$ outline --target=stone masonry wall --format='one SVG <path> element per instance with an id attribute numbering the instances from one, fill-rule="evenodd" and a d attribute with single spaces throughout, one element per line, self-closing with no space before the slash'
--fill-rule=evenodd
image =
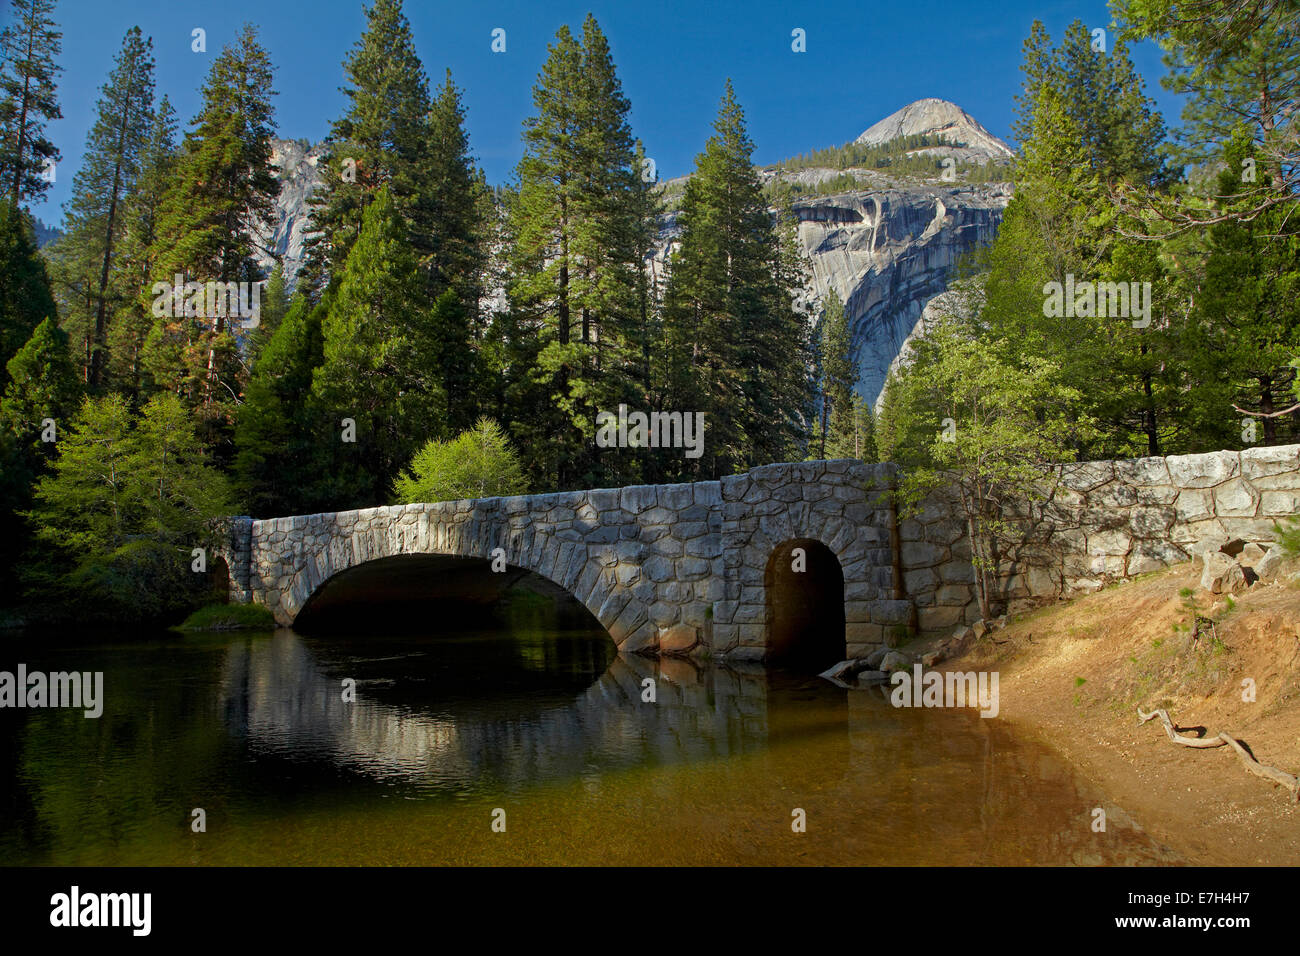
<path id="1" fill-rule="evenodd" d="M 1274 521 L 1300 512 L 1300 444 L 1191 455 L 1078 463 L 1058 467 L 1047 499 L 1022 512 L 1029 529 L 1023 541 L 1007 553 L 999 571 L 1003 589 L 1012 606 L 1089 593 L 1115 581 L 1183 561 L 1235 539 L 1259 543 L 1272 542 Z M 935 629 L 978 619 L 968 548 L 954 502 L 939 494 L 927 502 L 920 517 L 899 523 L 905 593 L 916 603 L 920 628 Z"/>
<path id="2" fill-rule="evenodd" d="M 233 519 L 227 549 L 233 600 L 264 603 L 282 626 L 291 624 L 319 587 L 335 575 L 364 562 L 403 555 L 434 554 L 490 559 L 495 548 L 503 548 L 508 564 L 535 572 L 562 586 L 587 607 L 623 651 L 650 654 L 722 653 L 741 660 L 763 656 L 770 619 L 764 578 L 773 550 L 794 538 L 817 538 L 834 552 L 845 572 L 848 642 L 862 651 L 883 641 L 884 628 L 905 616 L 911 605 L 894 600 L 889 508 L 873 487 L 893 480 L 891 467 L 836 461 L 772 465 L 718 481 L 408 505 L 263 520 Z"/>

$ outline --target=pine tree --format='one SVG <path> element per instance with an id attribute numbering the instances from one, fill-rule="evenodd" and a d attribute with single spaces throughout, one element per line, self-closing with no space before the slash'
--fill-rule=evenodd
<path id="1" fill-rule="evenodd" d="M 644 357 L 635 338 L 643 321 L 637 305 L 638 272 L 637 243 L 644 203 L 637 194 L 634 145 L 627 117 L 630 107 L 621 90 L 607 42 L 593 16 L 586 17 L 581 43 L 566 26 L 559 29 L 532 94 L 536 113 L 524 123 L 525 154 L 518 167 L 518 186 L 509 203 L 513 280 L 509 288 L 515 367 L 530 370 L 512 383 L 509 402 L 518 412 L 510 427 L 519 444 L 546 450 L 529 461 L 534 487 L 566 487 L 598 481 L 620 467 L 614 460 L 603 464 L 594 444 L 596 412 L 640 396 L 638 367 Z"/>
<path id="2" fill-rule="evenodd" d="M 425 138 L 430 135 L 430 100 L 427 77 L 415 49 L 413 37 L 400 0 L 377 0 L 366 11 L 367 27 L 343 64 L 347 84 L 341 89 L 348 98 L 347 112 L 332 123 L 322 164 L 322 184 L 311 200 L 314 235 L 308 239 L 307 261 L 298 282 L 318 297 L 330 275 L 340 270 L 361 229 L 364 213 L 380 188 L 389 184 L 391 197 L 404 215 L 421 189 L 422 164 L 426 154 Z M 444 137 L 443 146 L 448 146 L 449 128 L 441 124 L 436 132 Z M 440 113 L 439 124 L 447 117 Z"/>
<path id="3" fill-rule="evenodd" d="M 53 181 L 45 176 L 48 166 L 61 160 L 60 152 L 45 136 L 45 122 L 62 118 L 56 95 L 56 77 L 61 68 L 55 62 L 61 51 L 61 33 L 52 17 L 55 0 L 12 0 L 13 21 L 0 32 L 0 185 L 14 207 L 42 198 Z"/>
<path id="4" fill-rule="evenodd" d="M 80 396 L 80 384 L 68 353 L 67 338 L 52 318 L 46 318 L 36 329 L 29 340 L 7 364 L 9 382 L 0 401 L 0 576 L 6 579 L 21 555 L 22 547 L 28 536 L 21 513 L 31 505 L 31 487 L 46 469 L 60 435 L 75 414 Z M 53 421 L 55 442 L 45 441 L 47 419 Z"/>
<path id="5" fill-rule="evenodd" d="M 799 429 L 803 428 L 810 350 L 802 317 L 793 309 L 793 268 L 764 200 L 752 162 L 753 145 L 745 129 L 743 114 L 728 80 L 711 137 L 686 188 L 679 219 L 682 229 L 680 249 L 673 259 L 664 306 L 667 347 L 671 359 L 667 389 L 673 408 L 704 411 L 709 427 L 698 476 L 713 477 L 801 454 Z"/>
<path id="6" fill-rule="evenodd" d="M 30 223 L 24 214 L 6 200 L 0 200 L 0 360 L 7 362 L 26 342 L 43 319 L 58 316 L 44 260 L 37 251 Z"/>
<path id="7" fill-rule="evenodd" d="M 55 278 L 56 289 L 69 289 L 61 311 L 64 327 L 82 346 L 85 358 L 83 376 L 92 389 L 102 387 L 107 377 L 107 328 L 110 317 L 134 291 L 110 286 L 116 256 L 125 230 L 124 201 L 136 182 L 153 120 L 153 74 L 152 41 L 144 39 L 138 26 L 128 31 L 97 105 L 97 115 L 86 142 L 82 165 L 74 178 L 72 199 L 68 202 L 65 234 L 54 253 L 59 266 Z M 89 304 L 91 311 L 83 315 L 78 306 Z"/>
<path id="8" fill-rule="evenodd" d="M 41 441 L 42 424 L 46 418 L 54 420 L 56 428 L 66 426 L 80 399 L 80 389 L 77 375 L 69 355 L 67 337 L 51 318 L 46 318 L 36 329 L 29 340 L 6 365 L 9 381 L 0 404 L 0 425 L 27 442 L 30 448 L 42 459 L 54 445 Z"/>
<path id="9" fill-rule="evenodd" d="M 412 239 L 431 302 L 448 289 L 453 289 L 469 316 L 476 315 L 482 293 L 483 271 L 486 263 L 485 232 L 482 198 L 486 185 L 481 173 L 475 167 L 464 122 L 462 92 L 454 84 L 449 69 L 427 115 L 415 183 L 407 212 L 412 232 Z"/>
<path id="10" fill-rule="evenodd" d="M 245 26 L 236 40 L 215 59 L 202 89 L 203 105 L 186 139 L 156 219 L 156 235 L 151 254 L 154 270 L 161 281 L 240 283 L 261 281 L 263 275 L 257 261 L 256 227 L 270 216 L 280 183 L 273 174 L 270 140 L 275 130 L 272 104 L 272 65 L 252 26 Z M 242 329 L 221 307 L 212 315 L 189 299 L 181 316 L 165 302 L 146 346 L 146 364 L 158 385 L 182 396 L 198 412 L 201 436 L 209 448 L 220 449 L 223 457 L 231 451 L 231 422 L 247 373 L 240 356 Z"/>
<path id="11" fill-rule="evenodd" d="M 264 517 L 321 511 L 331 500 L 322 448 L 331 440 L 337 440 L 336 433 L 326 434 L 311 398 L 313 372 L 323 362 L 322 321 L 331 304 L 330 299 L 314 307 L 303 292 L 295 295 L 283 320 L 270 337 L 257 362 L 237 417 L 235 436 L 234 485 L 244 513 Z"/>
<path id="12" fill-rule="evenodd" d="M 213 546 L 211 521 L 230 511 L 224 477 L 210 466 L 194 431 L 190 413 L 176 395 L 159 395 L 145 406 L 136 427 L 124 397 L 110 394 L 98 399 L 87 399 L 59 444 L 59 457 L 35 490 L 35 505 L 28 516 L 44 552 L 33 555 L 28 578 L 33 597 L 78 616 L 130 621 L 154 619 L 190 606 L 202 591 L 202 579 L 191 570 L 191 548 Z"/>
<path id="13" fill-rule="evenodd" d="M 131 194 L 127 197 L 120 251 L 114 262 L 113 285 L 128 295 L 115 312 L 109 329 L 109 381 L 112 388 L 137 398 L 149 385 L 144 360 L 144 347 L 154 323 L 152 285 L 157 276 L 154 270 L 158 218 L 164 196 L 175 168 L 177 153 L 176 141 L 177 123 L 169 99 L 164 95 L 153 114 L 148 139 L 141 152 L 140 173 Z"/>
<path id="14" fill-rule="evenodd" d="M 340 506 L 372 506 L 384 501 L 398 472 L 425 441 L 446 435 L 446 402 L 427 310 L 423 305 L 423 289 L 415 257 L 407 242 L 405 225 L 387 188 L 381 188 L 367 209 L 361 232 L 338 279 L 337 294 L 323 321 L 323 361 L 313 374 L 313 394 L 326 421 L 337 424 L 346 417 L 355 423 L 355 444 L 336 440 L 331 444 L 338 463 L 333 472 L 339 479 Z"/>
<path id="15" fill-rule="evenodd" d="M 1210 228 L 1204 276 L 1196 303 L 1198 347 L 1193 353 L 1209 380 L 1231 387 L 1225 396 L 1219 387 L 1222 418 L 1234 421 L 1244 412 L 1258 415 L 1265 445 L 1295 440 L 1300 421 L 1294 413 L 1282 419 L 1273 414 L 1288 404 L 1296 372 L 1291 360 L 1300 350 L 1300 229 L 1288 221 L 1284 207 L 1271 207 L 1248 223 L 1230 218 Z M 1218 194 L 1228 197 L 1241 188 L 1239 173 L 1242 159 L 1253 155 L 1255 146 L 1250 136 L 1239 133 L 1224 149 L 1226 167 L 1219 177 Z M 1229 403 L 1239 410 L 1235 417 Z"/>

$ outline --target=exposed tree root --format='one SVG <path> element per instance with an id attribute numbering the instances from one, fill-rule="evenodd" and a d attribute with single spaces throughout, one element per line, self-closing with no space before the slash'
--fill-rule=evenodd
<path id="1" fill-rule="evenodd" d="M 1166 710 L 1160 708 L 1145 714 L 1140 707 L 1136 710 L 1142 724 L 1159 716 L 1169 737 L 1175 743 L 1194 748 L 1211 748 L 1228 745 L 1236 752 L 1246 770 L 1255 775 L 1269 780 L 1288 789 L 1295 800 L 1300 801 L 1300 778 L 1270 766 L 1263 765 L 1237 740 L 1224 732 L 1214 737 L 1194 738 L 1184 736 L 1178 733 Z"/>

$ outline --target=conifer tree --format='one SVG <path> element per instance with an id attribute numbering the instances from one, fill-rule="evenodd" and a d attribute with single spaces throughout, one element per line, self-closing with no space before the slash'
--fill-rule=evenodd
<path id="1" fill-rule="evenodd" d="M 317 511 L 329 504 L 324 449 L 338 433 L 327 433 L 316 411 L 311 395 L 313 373 L 323 360 L 321 324 L 330 300 L 314 307 L 302 292 L 295 296 L 281 323 L 273 332 L 258 359 L 237 417 L 235 436 L 234 484 L 243 512 L 260 518 Z"/>
<path id="2" fill-rule="evenodd" d="M 122 290 L 124 298 L 114 314 L 109 329 L 109 382 L 111 387 L 128 395 L 138 397 L 147 387 L 144 359 L 144 346 L 154 322 L 152 286 L 156 278 L 153 266 L 156 253 L 157 221 L 163 198 L 175 167 L 177 152 L 176 142 L 177 122 L 168 97 L 164 94 L 154 111 L 147 140 L 141 152 L 140 171 L 133 190 L 127 198 L 119 256 L 115 258 L 113 286 Z"/>
<path id="3" fill-rule="evenodd" d="M 0 358 L 6 363 L 26 342 L 43 319 L 58 316 L 44 260 L 38 253 L 29 221 L 21 211 L 7 200 L 0 200 Z"/>
<path id="4" fill-rule="evenodd" d="M 311 200 L 314 234 L 308 239 L 307 262 L 298 281 L 319 297 L 329 275 L 341 270 L 353 243 L 358 239 L 365 210 L 382 186 L 389 185 L 391 198 L 405 214 L 421 189 L 422 166 L 426 151 L 425 139 L 430 135 L 430 100 L 427 77 L 415 49 L 413 37 L 400 0 L 377 0 L 365 10 L 368 26 L 343 63 L 346 83 L 342 90 L 349 100 L 345 114 L 332 123 L 322 164 L 322 184 Z M 449 137 L 445 113 L 440 113 L 436 134 Z"/>
<path id="5" fill-rule="evenodd" d="M 509 403 L 520 410 L 510 427 L 520 445 L 547 449 L 529 462 L 534 487 L 565 487 L 603 479 L 617 463 L 601 464 L 594 442 L 596 412 L 643 394 L 636 387 L 643 354 L 636 337 L 643 320 L 638 307 L 638 235 L 644 203 L 637 195 L 634 145 L 627 117 L 630 107 L 617 76 L 607 42 L 593 16 L 586 17 L 580 42 L 565 25 L 558 31 L 533 91 L 535 114 L 524 123 L 525 154 L 518 167 L 518 187 L 510 200 L 512 343 L 516 367 L 534 369 L 513 382 Z"/>
<path id="6" fill-rule="evenodd" d="M 705 412 L 708 426 L 699 477 L 720 476 L 798 453 L 800 421 L 805 410 L 809 347 L 803 319 L 792 306 L 793 267 L 783 252 L 781 237 L 766 206 L 752 162 L 753 145 L 746 132 L 743 113 L 728 80 L 712 135 L 696 162 L 695 173 L 688 182 L 680 213 L 681 247 L 673 259 L 665 303 L 667 349 L 671 358 L 668 389 L 671 407 Z"/>
<path id="7" fill-rule="evenodd" d="M 115 260 L 125 229 L 124 205 L 138 177 L 153 118 L 153 74 L 152 41 L 144 38 L 138 26 L 128 30 L 97 105 L 96 119 L 88 135 L 82 165 L 74 179 L 72 197 L 67 206 L 65 232 L 53 254 L 58 265 L 54 279 L 57 291 L 67 290 L 61 311 L 63 326 L 79 344 L 86 361 L 82 376 L 92 389 L 104 386 L 107 375 L 107 329 L 110 317 L 134 291 L 110 286 Z M 83 303 L 91 310 L 82 314 Z"/>
<path id="8" fill-rule="evenodd" d="M 55 62 L 61 51 L 62 34 L 52 16 L 56 0 L 11 0 L 12 21 L 0 32 L 0 186 L 14 207 L 42 198 L 53 182 L 46 174 L 47 168 L 61 159 L 59 151 L 45 136 L 45 123 L 62 118 L 56 95 L 56 77 L 61 68 Z"/>
<path id="9" fill-rule="evenodd" d="M 237 39 L 216 57 L 202 89 L 203 105 L 186 137 L 156 219 L 156 233 L 151 255 L 156 281 L 175 284 L 177 275 L 185 282 L 252 283 L 264 279 L 258 260 L 257 225 L 269 218 L 280 184 L 273 174 L 270 139 L 274 133 L 272 64 L 253 27 L 245 25 Z M 244 326 L 219 308 L 213 316 L 187 298 L 182 316 L 162 302 L 164 315 L 157 319 L 146 346 L 146 364 L 158 385 L 182 396 L 198 412 L 200 436 L 210 448 L 221 448 L 222 458 L 230 453 L 231 419 L 247 374 L 239 352 Z"/>
<path id="10" fill-rule="evenodd" d="M 366 212 L 361 232 L 338 279 L 337 294 L 323 320 L 323 361 L 313 374 L 313 395 L 336 437 L 339 433 L 337 424 L 347 417 L 355 423 L 355 442 L 332 441 L 341 505 L 372 506 L 385 501 L 399 469 L 407 464 L 415 450 L 430 438 L 446 437 L 446 399 L 418 267 L 406 237 L 405 225 L 386 187 L 379 190 Z"/>

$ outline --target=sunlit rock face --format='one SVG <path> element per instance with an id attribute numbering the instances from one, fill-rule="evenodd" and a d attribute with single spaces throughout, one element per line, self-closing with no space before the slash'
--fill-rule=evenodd
<path id="1" fill-rule="evenodd" d="M 808 276 L 803 304 L 810 317 L 820 314 L 820 305 L 832 288 L 846 305 L 851 329 L 853 356 L 861 375 L 856 389 L 869 402 L 876 402 L 890 366 L 917 323 L 927 303 L 948 288 L 959 260 L 978 245 L 993 240 L 1012 191 L 1006 183 L 972 184 L 899 180 L 880 170 L 816 168 L 794 170 L 758 169 L 763 183 L 776 179 L 807 188 L 850 173 L 861 187 L 840 194 L 799 198 L 793 205 Z M 283 185 L 272 221 L 265 225 L 262 238 L 268 250 L 259 261 L 269 272 L 278 256 L 291 283 L 301 267 L 310 225 L 309 197 L 319 185 L 324 144 L 309 146 L 305 140 L 272 140 L 274 161 Z M 955 157 L 959 163 L 1005 163 L 1013 156 L 1010 149 L 954 103 L 924 98 L 871 125 L 854 142 L 878 146 L 903 135 L 930 135 L 953 145 L 926 147 L 913 152 Z M 664 182 L 670 201 L 660 221 L 660 238 L 646 265 L 658 283 L 666 282 L 670 260 L 681 234 L 678 210 L 684 179 Z M 491 289 L 483 305 L 488 308 L 505 308 L 504 289 Z"/>
<path id="2" fill-rule="evenodd" d="M 852 353 L 859 372 L 858 392 L 869 402 L 876 402 L 890 367 L 930 300 L 947 290 L 959 261 L 976 247 L 993 239 L 1010 196 L 1009 186 L 994 184 L 986 186 L 972 186 L 895 188 L 822 197 L 794 206 L 799 220 L 799 236 L 810 268 L 812 300 L 819 303 L 833 289 L 844 303 L 850 323 Z"/>
<path id="3" fill-rule="evenodd" d="M 958 146 L 958 150 L 951 154 L 970 159 L 981 158 L 1004 162 L 1012 158 L 1013 152 L 1005 143 L 990 133 L 977 121 L 956 104 L 938 98 L 925 98 L 911 103 L 871 126 L 856 138 L 855 143 L 871 146 L 881 145 L 901 137 L 918 135 L 934 137 Z M 951 151 L 940 149 L 945 155 Z"/>
<path id="4" fill-rule="evenodd" d="M 326 151 L 323 143 L 311 146 L 304 140 L 272 139 L 272 162 L 281 185 L 274 216 L 259 230 L 259 239 L 264 248 L 258 255 L 258 263 L 269 274 L 278 259 L 283 263 L 286 279 L 291 285 L 302 265 L 305 255 L 305 241 L 310 229 L 310 210 L 308 200 L 322 180 L 319 165 Z"/>

